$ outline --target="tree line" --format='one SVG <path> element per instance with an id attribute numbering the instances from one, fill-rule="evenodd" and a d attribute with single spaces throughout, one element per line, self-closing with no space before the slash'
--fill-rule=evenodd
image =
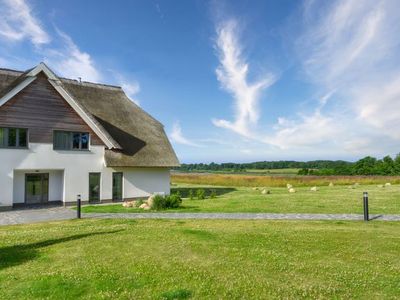
<path id="1" fill-rule="evenodd" d="M 282 169 L 287 169 L 291 168 L 300 169 L 298 173 L 300 175 L 319 175 L 323 176 L 330 175 L 400 175 L 400 154 L 393 159 L 391 156 L 386 156 L 382 159 L 378 159 L 370 156 L 365 157 L 355 162 L 351 162 L 340 160 L 333 161 L 329 160 L 319 160 L 303 162 L 295 161 L 264 161 L 248 163 L 214 163 L 214 162 L 207 164 L 203 163 L 183 164 L 178 168 L 176 168 L 177 171 L 188 172 L 205 172 L 209 171 L 216 172 L 246 172 L 246 170 L 259 170 Z"/>
<path id="2" fill-rule="evenodd" d="M 387 176 L 394 175 L 400 175 L 400 154 L 393 159 L 391 156 L 386 156 L 381 159 L 377 159 L 373 157 L 368 156 L 357 161 L 358 162 L 347 164 L 349 165 L 336 166 L 332 168 L 312 169 L 303 168 L 303 169 L 299 171 L 299 175 L 383 175 Z"/>

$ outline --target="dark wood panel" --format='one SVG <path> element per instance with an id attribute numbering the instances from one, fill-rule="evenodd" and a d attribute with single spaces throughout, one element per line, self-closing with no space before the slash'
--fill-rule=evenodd
<path id="1" fill-rule="evenodd" d="M 79 116 L 74 110 L 51 85 L 43 74 L 40 74 L 36 80 L 0 108 L 0 127 L 20 127 L 29 129 L 29 141 L 33 143 L 53 143 L 53 130 L 61 130 L 87 132 L 91 133 L 91 145 L 102 145 L 104 144 L 96 134 L 91 129 Z"/>

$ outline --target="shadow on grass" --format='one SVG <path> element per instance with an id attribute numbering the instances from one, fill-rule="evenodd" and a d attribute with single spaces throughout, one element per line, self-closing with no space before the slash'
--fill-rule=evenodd
<path id="1" fill-rule="evenodd" d="M 369 220 L 370 221 L 382 218 L 384 216 L 381 214 L 373 216 L 370 215 Z"/>
<path id="2" fill-rule="evenodd" d="M 75 235 L 56 239 L 51 239 L 29 244 L 16 245 L 0 248 L 0 270 L 10 267 L 18 265 L 37 258 L 40 254 L 38 250 L 45 247 L 66 242 L 80 239 L 92 236 L 114 233 L 119 232 L 124 230 L 113 230 L 115 231 L 98 232 L 82 234 Z"/>
<path id="3" fill-rule="evenodd" d="M 218 197 L 219 196 L 238 190 L 236 188 L 218 187 L 203 187 L 199 186 L 198 188 L 197 186 L 192 188 L 190 187 L 171 187 L 171 194 L 173 194 L 179 192 L 181 196 L 181 197 L 185 198 L 189 197 L 189 193 L 191 189 L 192 190 L 195 196 L 197 190 L 201 189 L 205 190 L 206 196 L 209 196 L 211 193 L 211 191 L 215 191 Z"/>

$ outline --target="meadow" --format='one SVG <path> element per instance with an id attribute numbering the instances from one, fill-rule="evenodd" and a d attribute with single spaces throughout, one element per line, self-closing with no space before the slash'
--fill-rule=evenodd
<path id="1" fill-rule="evenodd" d="M 285 176 L 269 175 L 255 176 L 239 174 L 214 174 L 192 173 L 173 173 L 171 179 L 173 183 L 195 184 L 236 187 L 285 187 L 288 182 L 298 187 L 301 186 L 327 186 L 331 182 L 336 185 L 350 185 L 357 183 L 366 185 L 379 184 L 383 184 L 389 182 L 393 184 L 400 184 L 400 176 Z"/>
<path id="2" fill-rule="evenodd" d="M 289 193 L 286 187 L 284 188 L 279 187 L 267 188 L 271 194 L 262 194 L 262 188 L 257 190 L 247 187 L 234 187 L 212 186 L 185 184 L 177 184 L 172 186 L 171 190 L 172 194 L 178 192 L 184 197 L 183 202 L 181 207 L 177 209 L 171 209 L 160 212 L 220 212 L 235 213 L 240 212 L 253 213 L 335 213 L 362 214 L 363 210 L 362 201 L 364 191 L 368 191 L 369 195 L 369 205 L 371 214 L 400 214 L 400 185 L 393 185 L 389 187 L 381 188 L 376 185 L 338 186 L 331 187 L 327 186 L 321 186 L 317 192 L 312 192 L 309 187 L 295 187 L 297 193 Z M 146 212 L 137 208 L 125 208 L 120 204 L 111 204 L 109 205 L 91 205 L 83 207 L 83 212 L 105 212 L 121 213 L 132 212 Z M 190 190 L 196 191 L 198 189 L 204 189 L 209 196 L 212 189 L 216 191 L 217 197 L 200 200 L 187 198 Z"/>
<path id="3" fill-rule="evenodd" d="M 0 227 L 0 299 L 216 299 L 347 299 L 351 298 L 386 299 L 400 298 L 400 223 L 382 222 L 283 221 L 181 220 L 108 220 L 88 219 L 59 222 Z"/>

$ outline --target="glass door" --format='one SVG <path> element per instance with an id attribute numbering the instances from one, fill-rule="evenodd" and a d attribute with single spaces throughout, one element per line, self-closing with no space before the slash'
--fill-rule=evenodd
<path id="1" fill-rule="evenodd" d="M 121 201 L 123 198 L 123 173 L 121 172 L 115 172 L 113 173 L 112 190 L 113 200 L 116 201 Z"/>
<path id="2" fill-rule="evenodd" d="M 25 181 L 25 204 L 37 204 L 44 203 L 48 202 L 49 177 L 49 173 L 37 173 L 33 174 L 26 174 Z"/>
<path id="3" fill-rule="evenodd" d="M 89 202 L 100 202 L 100 185 L 101 173 L 89 173 Z"/>

